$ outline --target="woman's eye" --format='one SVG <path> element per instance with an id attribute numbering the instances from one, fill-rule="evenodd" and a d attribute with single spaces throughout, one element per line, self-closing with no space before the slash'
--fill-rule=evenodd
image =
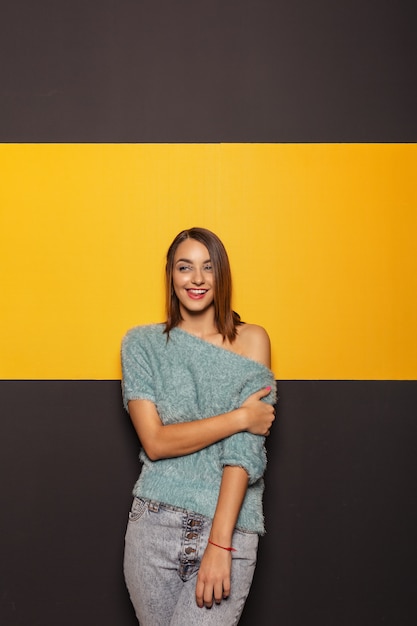
<path id="1" fill-rule="evenodd" d="M 180 272 L 186 271 L 191 269 L 191 267 L 186 265 L 181 265 L 177 267 Z"/>
<path id="2" fill-rule="evenodd" d="M 210 264 L 206 264 L 208 265 L 205 265 L 203 269 L 206 271 L 212 271 L 212 265 Z"/>

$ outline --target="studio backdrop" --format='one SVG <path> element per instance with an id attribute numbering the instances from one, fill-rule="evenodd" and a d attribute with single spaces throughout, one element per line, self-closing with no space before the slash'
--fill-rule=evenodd
<path id="1" fill-rule="evenodd" d="M 133 485 L 139 471 L 137 438 L 120 401 L 120 340 L 129 327 L 164 320 L 163 279 L 165 253 L 173 237 L 184 228 L 201 225 L 216 232 L 227 246 L 234 279 L 233 305 L 244 320 L 264 325 L 272 339 L 274 372 L 278 383 L 278 417 L 268 442 L 265 508 L 267 533 L 260 543 L 258 568 L 241 624 L 269 626 L 407 626 L 415 623 L 414 582 L 416 505 L 414 497 L 417 394 L 417 263 L 415 249 L 417 218 L 416 88 L 411 3 L 372 2 L 204 1 L 37 2 L 6 2 L 0 36 L 6 61 L 0 70 L 0 262 L 1 274 L 0 375 L 1 509 L 0 622 L 8 626 L 133 626 L 136 622 L 122 577 L 123 540 Z"/>

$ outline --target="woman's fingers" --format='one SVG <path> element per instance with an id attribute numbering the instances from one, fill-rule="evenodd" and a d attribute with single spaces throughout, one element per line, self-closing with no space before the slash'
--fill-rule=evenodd
<path id="1" fill-rule="evenodd" d="M 213 592 L 214 600 L 216 604 L 220 604 L 223 598 L 223 585 L 221 582 L 214 585 Z"/>
<path id="2" fill-rule="evenodd" d="M 206 582 L 205 584 L 203 597 L 204 599 L 204 606 L 207 608 L 211 608 L 211 607 L 213 603 L 213 585 L 210 583 Z"/>
<path id="3" fill-rule="evenodd" d="M 229 597 L 231 589 L 231 584 L 230 577 L 223 581 L 223 588 L 222 599 L 226 600 Z"/>
<path id="4" fill-rule="evenodd" d="M 211 608 L 213 601 L 213 597 L 214 591 L 213 584 L 209 582 L 198 581 L 196 587 L 196 599 L 197 605 L 201 608 L 205 607 L 207 608 Z M 215 598 L 217 603 L 218 592 L 217 590 Z"/>
<path id="5" fill-rule="evenodd" d="M 259 390 L 253 394 L 252 395 L 254 398 L 259 400 L 269 395 L 271 391 L 271 387 L 269 386 Z"/>
<path id="6" fill-rule="evenodd" d="M 205 586 L 204 582 L 197 579 L 196 590 L 196 600 L 197 604 L 201 609 L 204 605 L 204 586 Z"/>
<path id="7" fill-rule="evenodd" d="M 213 604 L 213 600 L 216 604 L 220 604 L 222 600 L 224 600 L 228 598 L 230 594 L 230 579 L 217 582 L 214 585 L 210 582 L 197 581 L 196 588 L 196 599 L 197 605 L 201 608 L 205 607 L 207 608 L 211 608 Z"/>

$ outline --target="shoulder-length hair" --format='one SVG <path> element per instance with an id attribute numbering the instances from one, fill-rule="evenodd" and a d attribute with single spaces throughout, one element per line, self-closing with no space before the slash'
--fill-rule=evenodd
<path id="1" fill-rule="evenodd" d="M 231 309 L 232 281 L 229 259 L 225 248 L 218 236 L 204 228 L 195 227 L 179 232 L 168 249 L 166 263 L 166 301 L 167 319 L 164 331 L 169 335 L 170 330 L 177 326 L 182 319 L 179 302 L 173 287 L 173 274 L 175 253 L 179 245 L 187 239 L 193 239 L 204 245 L 208 250 L 213 271 L 214 281 L 214 299 L 215 321 L 216 326 L 223 339 L 233 342 L 237 334 L 237 326 L 242 324 L 239 315 Z"/>

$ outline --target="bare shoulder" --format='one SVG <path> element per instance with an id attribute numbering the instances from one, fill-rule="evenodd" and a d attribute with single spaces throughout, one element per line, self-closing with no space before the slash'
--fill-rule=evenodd
<path id="1" fill-rule="evenodd" d="M 242 324 L 238 330 L 239 348 L 244 355 L 265 365 L 269 368 L 271 365 L 271 349 L 270 340 L 268 334 L 264 328 L 258 325 L 252 324 Z"/>

